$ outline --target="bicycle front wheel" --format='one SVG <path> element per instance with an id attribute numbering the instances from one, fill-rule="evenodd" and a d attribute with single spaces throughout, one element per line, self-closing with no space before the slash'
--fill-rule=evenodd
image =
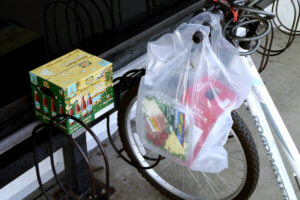
<path id="1" fill-rule="evenodd" d="M 259 161 L 256 146 L 252 137 L 246 125 L 236 112 L 232 112 L 232 117 L 234 122 L 227 142 L 224 146 L 228 153 L 228 161 L 229 167 L 219 173 L 208 173 L 193 171 L 188 168 L 166 159 L 161 160 L 158 165 L 151 169 L 138 169 L 142 176 L 153 186 L 170 199 L 190 200 L 213 199 L 236 199 L 240 200 L 249 198 L 256 187 L 259 174 Z M 157 158 L 158 155 L 143 147 L 137 134 L 135 124 L 136 104 L 138 85 L 130 89 L 122 99 L 120 105 L 120 109 L 118 113 L 119 134 L 125 150 L 132 161 L 144 167 L 148 167 L 155 162 L 152 158 Z"/>

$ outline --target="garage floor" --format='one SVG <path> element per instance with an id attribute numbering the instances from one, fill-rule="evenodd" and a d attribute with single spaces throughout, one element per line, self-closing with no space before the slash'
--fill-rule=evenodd
<path id="1" fill-rule="evenodd" d="M 267 69 L 261 74 L 282 116 L 297 146 L 300 145 L 300 134 L 297 125 L 300 124 L 300 119 L 299 115 L 300 111 L 300 58 L 299 54 L 300 50 L 300 37 L 295 39 L 295 40 L 293 45 L 283 54 L 275 57 L 271 57 Z M 115 188 L 116 192 L 111 197 L 112 200 L 162 200 L 167 199 L 162 195 L 148 183 L 145 180 L 137 171 L 137 170 L 127 164 L 114 153 L 109 143 L 106 148 L 109 155 L 111 170 L 111 185 Z M 280 191 L 261 142 L 260 138 L 257 133 L 256 128 L 248 112 L 244 108 L 240 108 L 239 113 L 246 122 L 252 133 L 258 148 L 260 159 L 260 175 L 257 187 L 251 198 L 253 200 L 269 199 L 276 200 L 283 199 Z M 90 155 L 90 159 L 94 169 L 97 179 L 104 180 L 104 173 L 102 157 L 97 151 L 93 151 Z M 278 33 L 274 41 L 276 47 L 283 47 L 287 39 L 286 37 Z M 254 55 L 253 60 L 258 64 L 260 59 L 258 55 Z M 300 193 L 297 189 L 297 197 L 300 198 Z M 33 196 L 26 198 L 31 200 Z M 294 178 L 292 181 L 295 186 Z"/>

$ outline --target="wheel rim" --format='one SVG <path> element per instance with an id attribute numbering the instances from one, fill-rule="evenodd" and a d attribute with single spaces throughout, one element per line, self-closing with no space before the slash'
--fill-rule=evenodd
<path id="1" fill-rule="evenodd" d="M 156 183 L 169 192 L 182 199 L 190 200 L 209 199 L 233 199 L 240 193 L 245 184 L 247 176 L 247 164 L 246 157 L 241 144 L 233 129 L 230 134 L 234 137 L 230 137 L 224 146 L 228 153 L 228 157 L 229 167 L 221 172 L 217 174 L 198 172 L 192 171 L 189 169 L 166 159 L 160 162 L 156 168 L 144 170 Z M 134 123 L 136 103 L 136 96 L 130 103 L 126 111 L 125 116 L 126 121 L 125 126 L 128 141 L 137 161 L 144 167 L 150 166 L 152 163 L 143 157 L 147 152 L 151 154 L 150 150 L 145 149 L 142 145 L 134 127 Z M 171 178 L 167 178 L 165 172 L 170 172 L 170 165 L 175 169 L 175 173 L 181 183 L 181 189 L 177 181 L 175 177 L 174 183 L 170 183 Z M 226 145 L 231 145 L 232 139 L 235 139 L 235 143 L 241 151 L 236 151 L 236 147 L 230 152 L 226 147 Z M 237 184 L 232 184 L 232 180 L 239 180 Z M 153 154 L 149 157 L 156 158 L 158 154 Z M 167 167 L 163 170 L 161 169 L 162 163 Z M 229 178 L 230 182 L 225 181 L 225 177 Z M 213 178 L 217 178 L 217 182 L 213 182 Z M 244 169 L 239 169 L 241 164 Z M 236 153 L 240 153 L 241 154 L 237 157 Z M 178 175 L 182 173 L 182 178 Z M 239 166 L 235 165 L 239 162 Z M 190 185 L 193 181 L 194 185 Z M 225 191 L 224 187 L 228 189 Z M 231 190 L 233 192 L 227 192 Z M 162 171 L 161 173 L 157 171 Z M 176 169 L 181 168 L 183 169 Z"/>

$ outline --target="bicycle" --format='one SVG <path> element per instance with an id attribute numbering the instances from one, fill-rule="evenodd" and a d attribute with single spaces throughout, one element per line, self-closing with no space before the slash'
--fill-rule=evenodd
<path id="1" fill-rule="evenodd" d="M 255 143 L 247 126 L 236 112 L 232 112 L 232 118 L 234 122 L 227 142 L 224 146 L 228 153 L 229 164 L 229 168 L 217 174 L 208 174 L 201 172 L 192 171 L 166 159 L 162 159 L 160 163 L 154 169 L 147 169 L 139 168 L 138 170 L 148 182 L 162 193 L 171 199 L 248 199 L 255 189 L 259 174 L 259 164 L 258 155 Z M 254 83 L 251 91 L 245 102 L 251 114 L 256 125 L 269 159 L 284 198 L 285 199 L 297 199 L 286 169 L 272 133 L 271 128 L 274 130 L 289 162 L 294 171 L 294 176 L 299 189 L 300 187 L 300 155 L 295 144 L 292 139 L 261 77 L 250 56 L 243 57 L 247 69 L 254 78 Z M 151 165 L 157 156 L 152 152 L 144 148 L 135 129 L 135 115 L 136 99 L 138 88 L 137 84 L 129 90 L 120 102 L 120 109 L 118 113 L 118 122 L 120 137 L 126 152 L 131 160 L 145 168 Z"/>
<path id="2" fill-rule="evenodd" d="M 249 109 L 257 126 L 260 137 L 261 137 L 278 182 L 281 190 L 285 199 L 297 199 L 280 154 L 266 117 L 271 121 L 271 127 L 275 130 L 280 142 L 283 147 L 288 158 L 295 171 L 297 184 L 299 181 L 299 153 L 286 128 L 257 70 L 250 57 L 246 57 L 245 60 L 247 63 L 249 70 L 256 78 L 255 84 L 245 103 Z M 241 156 L 246 162 L 246 171 L 240 184 L 236 189 L 234 193 L 226 196 L 221 199 L 248 199 L 256 187 L 259 173 L 259 165 L 257 152 L 255 143 L 246 125 L 236 112 L 232 112 L 232 117 L 234 122 L 231 135 L 229 137 L 227 144 L 232 143 L 232 139 L 237 139 L 236 142 L 242 149 Z M 134 123 L 135 107 L 138 84 L 131 88 L 121 101 L 120 105 L 120 109 L 118 113 L 118 121 L 120 136 L 128 156 L 134 161 L 145 167 L 149 166 L 151 162 L 147 160 L 147 157 L 156 157 L 150 152 L 143 148 L 138 136 L 134 131 Z M 139 171 L 154 187 L 158 189 L 164 194 L 172 199 L 198 199 L 195 197 L 188 196 L 184 192 L 172 187 L 163 181 L 163 176 L 156 177 L 160 172 L 154 171 L 162 169 L 139 169 Z M 204 176 L 206 180 L 212 179 L 210 175 Z M 226 170 L 235 171 L 238 166 Z M 192 172 L 187 169 L 187 173 L 200 173 L 198 172 Z M 165 159 L 160 162 L 172 162 Z M 223 176 L 218 174 L 215 177 Z M 213 194 L 218 191 L 212 191 Z M 226 174 L 225 171 L 220 173 Z M 239 158 L 235 154 L 234 157 Z M 222 181 L 220 177 L 218 181 Z M 229 160 L 231 158 L 229 153 Z"/>

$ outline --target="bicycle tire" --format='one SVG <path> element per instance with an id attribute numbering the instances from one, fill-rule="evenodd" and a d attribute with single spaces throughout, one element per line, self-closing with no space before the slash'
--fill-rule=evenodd
<path id="1" fill-rule="evenodd" d="M 247 171 L 246 180 L 242 188 L 238 194 L 233 198 L 229 198 L 236 200 L 247 199 L 251 196 L 254 191 L 256 187 L 259 175 L 259 159 L 257 149 L 253 139 L 249 130 L 246 125 L 243 121 L 241 117 L 234 111 L 232 114 L 233 124 L 232 128 L 235 132 L 242 146 L 244 152 L 246 156 L 247 167 Z M 134 99 L 136 98 L 139 84 L 137 84 L 129 90 L 121 100 L 120 104 L 120 108 L 118 112 L 118 124 L 120 137 L 123 144 L 124 149 L 130 159 L 134 162 L 139 163 L 139 161 L 135 154 L 129 141 L 125 124 L 127 119 L 126 118 L 127 109 Z M 156 182 L 144 169 L 138 169 L 138 172 L 155 188 L 168 198 L 176 200 L 182 198 L 175 195 L 171 192 L 165 189 L 161 184 Z"/>

